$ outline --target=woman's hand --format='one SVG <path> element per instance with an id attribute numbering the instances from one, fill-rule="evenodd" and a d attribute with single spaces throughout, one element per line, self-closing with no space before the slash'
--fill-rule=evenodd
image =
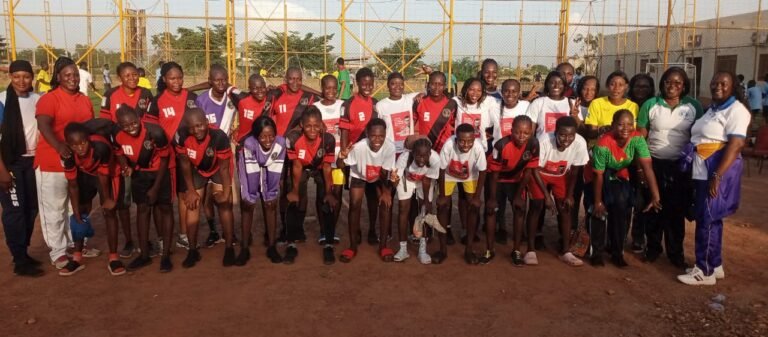
<path id="1" fill-rule="evenodd" d="M 602 202 L 598 202 L 594 205 L 593 209 L 592 216 L 598 218 L 602 219 L 603 218 L 607 215 L 607 211 L 605 206 Z"/>
<path id="2" fill-rule="evenodd" d="M 349 144 L 346 148 L 341 150 L 339 153 L 338 158 L 343 160 L 347 158 L 349 154 L 353 149 L 354 148 L 354 144 Z"/>
<path id="3" fill-rule="evenodd" d="M 652 208 L 655 212 L 659 212 L 662 210 L 662 206 L 659 198 L 653 198 L 650 203 L 646 206 L 643 212 L 647 212 L 651 210 Z"/>
<path id="4" fill-rule="evenodd" d="M 114 199 L 107 197 L 101 205 L 104 210 L 111 210 L 115 208 L 116 206 L 116 202 Z"/>
<path id="5" fill-rule="evenodd" d="M 197 209 L 198 206 L 200 201 L 200 196 L 197 192 L 196 190 L 190 190 L 185 193 L 184 197 L 184 201 L 186 205 L 189 210 L 193 210 Z"/>
<path id="6" fill-rule="evenodd" d="M 716 198 L 718 195 L 719 186 L 721 181 L 721 176 L 715 174 L 710 178 L 709 183 L 709 194 L 711 198 Z"/>
<path id="7" fill-rule="evenodd" d="M 9 172 L 1 169 L 0 174 L 0 190 L 4 191 L 5 192 L 9 191 L 13 186 L 13 178 Z"/>
<path id="8" fill-rule="evenodd" d="M 298 203 L 299 201 L 299 196 L 298 192 L 294 191 L 292 191 L 288 193 L 286 197 L 290 204 L 291 203 Z"/>
<path id="9" fill-rule="evenodd" d="M 69 158 L 72 154 L 71 149 L 65 144 L 60 142 L 56 144 L 55 143 L 54 147 L 58 154 L 63 158 Z"/>
<path id="10" fill-rule="evenodd" d="M 571 108 L 570 115 L 570 116 L 575 118 L 578 120 L 577 121 L 581 119 L 580 114 L 581 103 L 581 99 L 577 97 L 574 101 L 574 102 Z"/>

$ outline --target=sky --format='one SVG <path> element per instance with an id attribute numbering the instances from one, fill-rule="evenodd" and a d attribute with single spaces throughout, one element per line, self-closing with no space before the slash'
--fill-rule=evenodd
<path id="1" fill-rule="evenodd" d="M 556 55 L 557 29 L 560 1 L 503 1 L 455 0 L 455 22 L 477 22 L 481 20 L 489 24 L 456 24 L 454 31 L 454 58 L 466 57 L 475 58 L 494 57 L 503 65 L 515 65 L 517 61 L 519 27 L 515 23 L 520 22 L 521 5 L 523 9 L 522 22 L 529 23 L 522 28 L 522 64 L 552 64 Z M 606 34 L 616 33 L 615 25 L 621 22 L 655 25 L 666 21 L 666 0 L 661 1 L 661 10 L 657 6 L 660 0 L 625 0 L 581 1 L 573 0 L 570 13 L 571 35 L 602 32 Z M 385 23 L 368 22 L 367 24 L 349 23 L 345 50 L 347 57 L 358 57 L 362 54 L 370 55 L 352 36 L 358 36 L 374 52 L 403 35 L 419 38 L 423 47 L 435 38 L 442 30 L 443 24 Z M 378 21 L 404 20 L 441 22 L 444 17 L 442 9 L 436 0 L 355 0 L 347 11 L 347 19 Z M 170 16 L 204 16 L 204 0 L 125 0 L 129 8 L 146 9 L 148 16 L 163 16 L 166 2 Z M 86 44 L 86 18 L 82 17 L 56 17 L 51 20 L 52 41 L 55 46 L 73 50 L 75 44 Z M 330 20 L 336 20 L 341 10 L 341 0 L 287 0 L 288 19 L 322 19 L 325 12 Z M 283 19 L 283 0 L 235 0 L 236 17 L 243 18 L 248 7 L 248 18 Z M 15 12 L 32 16 L 17 16 L 17 21 L 29 29 L 38 40 L 45 41 L 44 21 L 40 15 L 44 12 L 42 2 L 37 0 L 20 0 Z M 116 21 L 117 9 L 112 0 L 92 0 L 92 13 L 108 17 L 92 18 L 93 41 L 99 39 Z M 286 26 L 291 31 L 336 34 L 330 42 L 337 54 L 340 49 L 340 26 L 337 22 L 293 21 Z M 757 11 L 759 0 L 722 0 L 720 17 Z M 85 14 L 85 0 L 50 0 L 52 14 Z M 252 40 L 272 31 L 283 31 L 283 22 L 252 21 L 248 22 L 248 37 Z M 448 33 L 444 43 L 440 38 L 425 53 L 425 62 L 435 62 L 447 57 Z M 716 17 L 716 0 L 697 0 L 696 18 L 702 20 Z M 209 15 L 211 23 L 223 23 L 225 2 L 221 0 L 209 0 Z M 204 19 L 174 18 L 167 21 L 170 31 L 175 32 L 178 27 L 204 26 Z M 163 32 L 166 24 L 162 17 L 147 19 L 147 32 L 149 36 Z M 38 44 L 21 29 L 17 28 L 17 49 L 30 48 Z M 119 45 L 119 34 L 116 30 L 106 36 L 99 48 L 117 50 Z M 673 23 L 683 23 L 684 0 L 674 0 Z M 238 45 L 245 40 L 245 25 L 243 19 L 235 22 Z M 581 47 L 571 42 L 569 54 L 577 53 Z M 578 26 L 606 22 L 606 28 Z M 764 7 L 768 10 L 768 0 L 762 0 Z M 763 26 L 768 26 L 768 18 L 764 18 Z M 626 13 L 626 18 L 620 17 L 619 12 Z M 0 18 L 5 27 L 6 16 Z"/>

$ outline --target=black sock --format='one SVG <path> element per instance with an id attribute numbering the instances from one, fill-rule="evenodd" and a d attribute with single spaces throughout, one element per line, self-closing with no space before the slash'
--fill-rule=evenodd
<path id="1" fill-rule="evenodd" d="M 215 221 L 213 219 L 209 219 L 207 220 L 209 228 L 211 232 L 216 232 Z"/>

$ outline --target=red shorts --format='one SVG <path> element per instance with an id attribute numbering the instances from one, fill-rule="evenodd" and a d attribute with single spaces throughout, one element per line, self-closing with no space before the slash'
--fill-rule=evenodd
<path id="1" fill-rule="evenodd" d="M 540 174 L 541 177 L 546 189 L 550 190 L 556 199 L 564 199 L 566 196 L 566 176 L 551 176 Z M 536 182 L 532 180 L 528 185 L 528 189 L 531 195 L 531 199 L 538 200 L 544 199 L 545 194 L 544 193 Z"/>

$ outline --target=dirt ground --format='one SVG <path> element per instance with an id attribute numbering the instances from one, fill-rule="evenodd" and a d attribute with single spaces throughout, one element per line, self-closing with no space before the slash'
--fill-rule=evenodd
<path id="1" fill-rule="evenodd" d="M 401 264 L 380 262 L 374 248 L 364 243 L 357 258 L 350 264 L 322 265 L 321 247 L 314 243 L 318 234 L 314 217 L 307 222 L 309 242 L 299 245 L 300 254 L 295 265 L 273 265 L 265 258 L 263 246 L 255 246 L 251 262 L 245 267 L 222 268 L 223 246 L 202 250 L 203 261 L 189 271 L 180 267 L 185 252 L 177 247 L 172 257 L 176 268 L 169 274 L 159 274 L 159 259 L 145 269 L 120 277 L 111 277 L 106 270 L 107 255 L 86 260 L 87 269 L 70 278 L 59 277 L 52 266 L 46 266 L 46 276 L 34 279 L 15 277 L 6 247 L 0 254 L 0 336 L 310 336 L 720 336 L 768 336 L 768 271 L 767 273 L 768 225 L 760 195 L 768 190 L 768 174 L 759 175 L 753 167 L 751 177 L 744 177 L 741 211 L 726 221 L 724 248 L 726 278 L 713 287 L 691 287 L 680 284 L 674 277 L 679 273 L 665 258 L 648 265 L 628 251 L 630 268 L 620 270 L 612 266 L 571 268 L 558 261 L 552 248 L 539 253 L 540 266 L 514 268 L 508 257 L 512 246 L 497 246 L 497 258 L 487 266 L 467 266 L 460 257 L 463 249 L 459 244 L 449 247 L 449 259 L 442 265 L 420 265 L 415 259 L 416 247 L 411 246 L 412 259 Z M 32 240 L 31 255 L 43 261 L 48 255 L 38 226 Z M 94 214 L 97 232 L 93 245 L 106 250 L 102 218 Z M 557 236 L 553 220 L 548 218 L 545 233 L 549 247 L 554 247 Z M 686 243 L 687 260 L 692 261 L 694 225 L 688 223 Z M 724 312 L 713 311 L 709 306 L 712 296 L 725 294 Z M 341 247 L 347 245 L 346 215 L 338 226 L 343 235 Z M 258 222 L 254 238 L 261 238 L 263 226 Z"/>

